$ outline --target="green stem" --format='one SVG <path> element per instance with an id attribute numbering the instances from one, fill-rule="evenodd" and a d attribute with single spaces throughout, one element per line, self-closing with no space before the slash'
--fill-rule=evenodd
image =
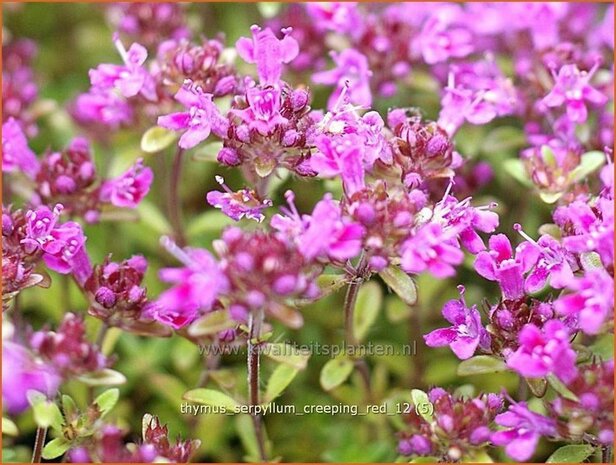
<path id="1" fill-rule="evenodd" d="M 184 247 L 186 244 L 186 240 L 183 228 L 182 217 L 182 208 L 179 190 L 182 171 L 182 167 L 184 150 L 178 147 L 174 157 L 172 169 L 169 186 L 169 196 L 168 213 L 174 233 L 175 239 L 179 247 Z"/>
<path id="2" fill-rule="evenodd" d="M 248 355 L 247 359 L 248 377 L 249 400 L 251 408 L 259 405 L 259 389 L 260 381 L 259 377 L 260 359 L 260 350 L 258 342 L 264 317 L 263 309 L 261 309 L 250 315 L 248 342 Z M 253 409 L 250 414 L 253 422 L 256 437 L 259 450 L 260 462 L 268 462 L 261 414 L 257 414 Z"/>

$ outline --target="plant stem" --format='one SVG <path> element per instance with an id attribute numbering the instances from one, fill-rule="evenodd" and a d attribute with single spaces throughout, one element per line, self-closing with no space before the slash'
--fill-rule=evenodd
<path id="1" fill-rule="evenodd" d="M 259 406 L 259 387 L 260 381 L 259 376 L 260 354 L 260 350 L 257 339 L 260 335 L 264 315 L 263 308 L 250 315 L 249 326 L 247 367 L 248 367 L 248 378 L 249 400 L 251 408 L 251 417 L 253 422 L 259 450 L 260 460 L 267 463 L 267 455 L 263 430 L 261 414 L 257 414 L 252 408 Z"/>
<path id="2" fill-rule="evenodd" d="M 31 463 L 40 463 L 47 432 L 47 428 L 38 427 L 36 431 L 36 435 L 34 448 Z"/>
<path id="3" fill-rule="evenodd" d="M 179 247 L 184 247 L 186 244 L 186 240 L 183 228 L 181 213 L 182 209 L 181 201 L 179 193 L 184 150 L 178 147 L 174 157 L 169 186 L 169 194 L 168 213 L 174 233 L 175 239 Z"/>
<path id="4" fill-rule="evenodd" d="M 602 456 L 602 463 L 612 463 L 612 457 L 611 459 L 612 453 L 612 448 L 613 447 L 604 445 L 601 450 Z"/>
<path id="5" fill-rule="evenodd" d="M 95 343 L 98 348 L 101 349 L 106 335 L 109 328 L 109 326 L 106 321 L 105 323 L 103 320 L 101 327 L 99 329 L 96 339 Z"/>
<path id="6" fill-rule="evenodd" d="M 358 294 L 361 284 L 366 280 L 365 276 L 367 269 L 367 262 L 363 253 L 359 262 L 352 276 L 346 291 L 343 307 L 344 315 L 345 347 L 356 346 L 360 343 L 356 338 L 353 329 L 354 312 Z M 366 399 L 368 403 L 372 402 L 372 397 L 369 368 L 366 362 L 363 358 L 359 358 L 355 361 L 355 365 L 360 375 L 366 391 Z"/>

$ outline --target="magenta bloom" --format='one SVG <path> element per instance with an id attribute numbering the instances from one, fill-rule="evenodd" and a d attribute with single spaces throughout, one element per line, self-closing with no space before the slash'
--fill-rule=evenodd
<path id="1" fill-rule="evenodd" d="M 596 106 L 604 106 L 608 99 L 605 95 L 591 86 L 590 81 L 593 75 L 598 68 L 598 64 L 593 67 L 590 71 L 580 71 L 576 64 L 567 64 L 562 66 L 558 73 L 554 75 L 555 84 L 550 93 L 543 98 L 542 103 L 549 107 L 557 107 L 566 106 L 567 115 L 572 122 L 579 123 L 584 123 L 587 119 L 588 112 L 586 105 L 587 102 Z"/>
<path id="2" fill-rule="evenodd" d="M 316 205 L 311 215 L 304 215 L 300 216 L 294 204 L 294 194 L 289 190 L 285 195 L 291 209 L 281 209 L 286 215 L 277 214 L 272 218 L 271 226 L 280 232 L 283 238 L 290 238 L 295 241 L 301 254 L 308 260 L 328 257 L 335 260 L 343 261 L 354 258 L 360 252 L 362 244 L 361 240 L 364 234 L 364 228 L 360 225 L 342 217 L 341 209 L 339 203 L 332 200 L 331 194 L 327 194 Z"/>
<path id="3" fill-rule="evenodd" d="M 333 31 L 342 34 L 350 34 L 354 37 L 361 32 L 363 27 L 362 18 L 357 8 L 357 2 L 310 2 L 305 4 L 306 12 L 311 16 L 310 21 L 317 28 L 322 31 Z"/>
<path id="4" fill-rule="evenodd" d="M 315 144 L 318 151 L 312 154 L 310 161 L 312 169 L 320 175 L 324 177 L 334 177 L 340 175 L 342 179 L 345 190 L 348 196 L 364 187 L 363 145 L 360 137 L 356 135 L 350 134 L 343 137 L 331 137 L 323 134 L 317 137 Z"/>
<path id="5" fill-rule="evenodd" d="M 232 112 L 242 119 L 252 129 L 265 136 L 271 134 L 278 126 L 286 124 L 288 120 L 281 115 L 281 90 L 277 87 L 267 87 L 263 89 L 256 87 L 249 87 L 246 92 L 246 96 L 249 107 L 243 110 L 232 110 Z"/>
<path id="6" fill-rule="evenodd" d="M 11 341 L 2 341 L 2 393 L 3 407 L 11 414 L 19 414 L 28 408 L 29 404 L 26 395 L 28 390 L 35 390 L 51 397 L 56 395 L 61 379 L 52 367 L 34 359 L 33 355 L 23 347 Z"/>
<path id="7" fill-rule="evenodd" d="M 372 73 L 369 68 L 367 59 L 363 54 L 353 48 L 348 48 L 339 53 L 333 52 L 331 55 L 335 64 L 335 68 L 327 71 L 318 72 L 312 76 L 314 82 L 320 84 L 337 86 L 328 99 L 328 108 L 333 109 L 346 88 L 348 102 L 364 107 L 370 107 L 372 103 L 372 96 L 370 88 L 370 78 Z"/>
<path id="8" fill-rule="evenodd" d="M 504 446 L 507 454 L 512 458 L 521 462 L 528 461 L 533 454 L 541 436 L 553 436 L 557 434 L 556 427 L 556 422 L 552 419 L 533 412 L 529 410 L 525 402 L 511 403 L 507 412 L 499 414 L 495 417 L 496 424 L 509 428 L 504 430 L 492 433 L 491 440 L 495 445 Z"/>
<path id="9" fill-rule="evenodd" d="M 414 46 L 421 54 L 426 63 L 430 65 L 441 62 L 446 61 L 450 58 L 460 58 L 468 55 L 473 52 L 473 36 L 469 30 L 452 24 L 458 15 L 456 13 L 459 6 L 450 7 L 448 6 L 442 8 L 426 20 L 421 31 L 415 40 Z"/>
<path id="10" fill-rule="evenodd" d="M 462 298 L 447 302 L 442 310 L 443 317 L 453 325 L 448 328 L 443 328 L 435 330 L 424 336 L 424 340 L 429 347 L 440 347 L 448 345 L 457 357 L 463 360 L 471 357 L 479 346 L 484 349 L 488 349 L 490 344 L 490 336 L 482 325 L 479 312 L 475 306 L 468 308 Z"/>
<path id="11" fill-rule="evenodd" d="M 565 382 L 569 382 L 577 373 L 576 364 L 576 354 L 569 341 L 570 335 L 566 326 L 560 320 L 548 320 L 541 329 L 533 324 L 528 324 L 523 327 L 518 337 L 520 345 L 518 349 L 507 358 L 507 365 L 524 377 L 537 378 L 544 377 L 551 372 Z"/>
<path id="12" fill-rule="evenodd" d="M 222 136 L 226 133 L 228 123 L 219 113 L 212 100 L 213 96 L 204 92 L 198 87 L 188 82 L 175 94 L 175 99 L 185 106 L 188 111 L 169 114 L 158 118 L 158 125 L 165 128 L 175 131 L 185 131 L 179 141 L 179 147 L 185 149 L 193 148 L 208 137 L 212 131 L 217 135 Z"/>
<path id="13" fill-rule="evenodd" d="M 503 234 L 498 234 L 490 237 L 489 242 L 489 251 L 483 251 L 478 254 L 474 265 L 477 272 L 483 277 L 489 280 L 498 282 L 506 299 L 515 299 L 524 295 L 524 273 L 528 272 L 537 261 L 539 254 L 538 249 L 528 242 L 524 242 L 517 247 L 515 257 L 509 239 Z"/>
<path id="14" fill-rule="evenodd" d="M 42 251 L 42 257 L 48 268 L 63 274 L 71 273 L 77 266 L 89 268 L 89 263 L 84 255 L 84 245 L 86 240 L 81 227 L 78 223 L 70 221 L 62 224 L 58 224 L 58 219 L 62 209 L 62 205 L 57 205 L 52 212 L 48 207 L 42 206 L 35 210 L 27 211 L 26 238 L 22 241 L 27 252 L 32 253 L 38 250 Z"/>
<path id="15" fill-rule="evenodd" d="M 428 271 L 435 276 L 441 278 L 451 277 L 455 274 L 454 266 L 462 263 L 464 256 L 456 240 L 454 229 L 445 230 L 439 223 L 429 223 L 419 228 L 417 232 L 403 243 L 401 249 L 401 266 L 404 271 L 415 274 Z"/>
<path id="16" fill-rule="evenodd" d="M 542 235 L 539 240 L 535 242 L 523 232 L 523 236 L 528 238 L 530 243 L 534 245 L 539 252 L 538 259 L 534 267 L 527 277 L 525 284 L 525 290 L 530 293 L 535 293 L 542 289 L 549 278 L 551 286 L 555 288 L 560 289 L 567 286 L 574 278 L 572 269 L 569 263 L 570 254 L 559 242 L 549 235 Z M 513 227 L 521 232 L 521 227 L 517 224 Z"/>
<path id="17" fill-rule="evenodd" d="M 240 220 L 244 217 L 260 222 L 265 218 L 262 211 L 267 208 L 272 206 L 272 202 L 270 199 L 260 200 L 254 191 L 247 188 L 234 192 L 224 183 L 224 179 L 220 176 L 216 176 L 216 180 L 223 188 L 225 192 L 215 191 L 208 192 L 206 197 L 208 203 L 216 208 L 221 209 L 224 214 L 236 221 Z"/>
<path id="18" fill-rule="evenodd" d="M 2 172 L 8 172 L 21 171 L 33 179 L 38 172 L 40 167 L 36 156 L 28 146 L 28 141 L 19 123 L 11 116 L 2 126 Z"/>
<path id="19" fill-rule="evenodd" d="M 600 332 L 605 321 L 613 316 L 614 306 L 614 285 L 613 278 L 602 268 L 587 270 L 583 277 L 571 280 L 567 286 L 574 292 L 563 296 L 554 302 L 555 309 L 562 315 L 571 316 L 577 316 L 578 325 L 585 333 L 593 335 Z"/>
<path id="20" fill-rule="evenodd" d="M 183 250 L 178 247 L 166 237 L 163 245 L 186 266 L 179 268 L 165 268 L 160 270 L 159 276 L 162 281 L 175 284 L 175 287 L 163 292 L 154 306 L 148 309 L 150 313 L 148 316 L 175 329 L 179 329 L 189 324 L 203 313 L 211 310 L 220 293 L 224 292 L 228 289 L 229 283 L 219 264 L 207 250 L 188 248 Z"/>
<path id="21" fill-rule="evenodd" d="M 124 65 L 104 64 L 99 65 L 96 69 L 90 70 L 89 74 L 92 87 L 105 91 L 115 88 L 126 98 L 134 97 L 139 93 L 149 100 L 154 101 L 157 99 L 154 79 L 143 66 L 147 58 L 147 51 L 141 44 L 133 43 L 127 52 L 119 39 L 115 39 L 114 42 L 125 64 Z"/>
<path id="22" fill-rule="evenodd" d="M 268 85 L 277 85 L 282 74 L 282 63 L 289 63 L 299 54 L 299 46 L 296 40 L 290 36 L 291 28 L 283 29 L 284 38 L 280 40 L 276 37 L 270 28 L 262 29 L 256 25 L 251 26 L 252 39 L 244 37 L 240 38 L 236 43 L 236 49 L 241 58 L 248 63 L 256 63 L 258 74 L 261 84 Z"/>
<path id="23" fill-rule="evenodd" d="M 80 94 L 77 98 L 72 109 L 73 116 L 80 122 L 87 124 L 103 124 L 111 128 L 115 129 L 124 124 L 129 124 L 132 120 L 134 115 L 133 108 L 128 104 L 124 98 L 112 90 L 102 91 L 98 89 L 91 89 L 88 93 Z"/>
<path id="24" fill-rule="evenodd" d="M 153 171 L 148 167 L 144 167 L 142 159 L 138 159 L 135 164 L 124 173 L 115 179 L 109 180 L 104 183 L 101 189 L 100 196 L 101 201 L 105 202 L 109 202 L 116 206 L 126 208 L 135 208 L 143 199 L 148 193 L 153 180 Z"/>

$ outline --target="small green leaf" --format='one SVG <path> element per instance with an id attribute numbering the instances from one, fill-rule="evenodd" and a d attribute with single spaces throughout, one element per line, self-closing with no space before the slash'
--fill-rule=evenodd
<path id="1" fill-rule="evenodd" d="M 192 402 L 218 407 L 223 407 L 232 413 L 240 404 L 234 399 L 226 394 L 216 390 L 203 388 L 199 388 L 186 392 L 182 399 Z"/>
<path id="2" fill-rule="evenodd" d="M 34 416 L 35 423 L 40 427 L 45 428 L 52 427 L 57 430 L 60 430 L 64 421 L 62 414 L 58 406 L 53 402 L 47 399 L 45 395 L 37 391 L 29 390 L 26 395 L 32 407 Z"/>
<path id="3" fill-rule="evenodd" d="M 167 129 L 158 126 L 154 126 L 145 131 L 141 139 L 140 147 L 143 152 L 151 154 L 159 152 L 170 146 L 176 139 L 176 133 Z"/>
<path id="4" fill-rule="evenodd" d="M 575 444 L 573 445 L 568 445 L 561 447 L 551 454 L 545 463 L 580 463 L 584 461 L 594 453 L 595 449 L 593 446 L 586 444 Z"/>
<path id="5" fill-rule="evenodd" d="M 276 167 L 276 163 L 274 159 L 269 159 L 264 160 L 260 158 L 256 158 L 254 162 L 255 172 L 262 178 L 269 176 L 273 172 Z"/>
<path id="6" fill-rule="evenodd" d="M 570 172 L 569 176 L 570 182 L 579 182 L 585 179 L 592 173 L 600 168 L 606 161 L 606 154 L 600 151 L 592 151 L 585 153 L 581 156 L 580 163 L 577 167 Z"/>
<path id="7" fill-rule="evenodd" d="M 262 18 L 268 19 L 272 18 L 277 15 L 281 8 L 282 4 L 281 2 L 257 2 L 257 6 L 259 13 L 264 17 Z"/>
<path id="8" fill-rule="evenodd" d="M 407 320 L 411 315 L 413 311 L 412 307 L 404 302 L 396 296 L 388 296 L 385 302 L 385 312 L 387 317 L 390 322 L 394 323 L 398 323 L 402 321 Z"/>
<path id="9" fill-rule="evenodd" d="M 263 354 L 273 360 L 293 367 L 299 370 L 306 368 L 310 354 L 304 351 L 302 351 L 298 348 L 286 343 L 268 343 L 264 345 Z"/>
<path id="10" fill-rule="evenodd" d="M 420 457 L 417 457 L 407 462 L 410 463 L 438 463 L 443 458 L 432 456 L 425 456 Z"/>
<path id="11" fill-rule="evenodd" d="M 549 145 L 542 145 L 541 150 L 540 148 L 541 155 L 545 164 L 552 169 L 557 167 L 557 163 L 555 155 L 552 149 Z"/>
<path id="12" fill-rule="evenodd" d="M 317 279 L 317 283 L 321 291 L 321 295 L 324 296 L 336 291 L 344 286 L 347 282 L 347 276 L 343 274 L 322 274 Z"/>
<path id="13" fill-rule="evenodd" d="M 508 159 L 503 162 L 503 167 L 505 171 L 522 184 L 528 187 L 534 187 L 534 185 L 530 179 L 527 172 L 526 168 L 523 163 L 521 159 Z"/>
<path id="14" fill-rule="evenodd" d="M 614 334 L 608 333 L 598 338 L 590 347 L 591 352 L 596 356 L 604 360 L 608 360 L 613 358 L 614 350 Z"/>
<path id="15" fill-rule="evenodd" d="M 17 427 L 14 422 L 13 423 L 10 419 L 3 417 L 2 418 L 2 434 L 5 434 L 11 436 L 18 436 L 19 432 Z"/>
<path id="16" fill-rule="evenodd" d="M 524 378 L 531 391 L 536 397 L 541 398 L 546 395 L 547 389 L 547 383 L 546 379 L 542 378 Z"/>
<path id="17" fill-rule="evenodd" d="M 71 446 L 70 442 L 63 438 L 56 438 L 51 441 L 44 446 L 42 453 L 42 458 L 48 460 L 52 460 L 57 458 L 64 454 Z"/>
<path id="18" fill-rule="evenodd" d="M 556 224 L 552 223 L 548 223 L 541 225 L 538 229 L 539 234 L 542 235 L 547 234 L 551 236 L 556 239 L 560 239 L 562 234 L 561 230 L 560 229 Z"/>
<path id="19" fill-rule="evenodd" d="M 190 336 L 197 337 L 215 334 L 228 329 L 234 328 L 237 324 L 236 322 L 230 319 L 226 310 L 221 310 L 209 313 L 200 318 L 190 325 L 188 329 L 188 333 Z"/>
<path id="20" fill-rule="evenodd" d="M 346 381 L 353 371 L 354 367 L 354 362 L 344 356 L 340 356 L 330 360 L 324 365 L 320 373 L 320 383 L 323 389 L 327 391 L 334 389 Z"/>
<path id="21" fill-rule="evenodd" d="M 265 393 L 265 403 L 271 402 L 273 400 L 281 394 L 293 380 L 299 372 L 299 370 L 289 365 L 281 364 L 276 367 L 276 368 L 270 377 L 268 381 Z"/>
<path id="22" fill-rule="evenodd" d="M 382 305 L 382 301 L 383 297 L 381 287 L 375 282 L 367 282 L 359 289 L 353 317 L 353 331 L 356 338 L 360 341 L 364 339 L 370 328 L 376 320 Z"/>
<path id="23" fill-rule="evenodd" d="M 485 355 L 479 355 L 463 361 L 458 365 L 457 372 L 458 376 L 462 376 L 495 373 L 507 370 L 504 362 L 497 358 Z"/>
<path id="24" fill-rule="evenodd" d="M 595 252 L 586 252 L 580 254 L 580 261 L 582 266 L 585 271 L 596 269 L 603 268 L 603 265 L 601 261 L 600 255 Z"/>
<path id="25" fill-rule="evenodd" d="M 94 404 L 98 406 L 101 413 L 101 417 L 106 415 L 116 404 L 119 398 L 119 391 L 117 388 L 113 388 L 106 391 L 102 393 L 94 400 Z"/>
<path id="26" fill-rule="evenodd" d="M 561 192 L 555 192 L 557 193 L 542 191 L 539 194 L 539 195 L 542 201 L 548 204 L 552 204 L 559 200 L 562 196 L 565 193 Z"/>
<path id="27" fill-rule="evenodd" d="M 218 154 L 223 147 L 223 143 L 219 141 L 215 141 L 217 142 L 212 142 L 201 145 L 193 152 L 192 157 L 193 160 L 201 162 L 212 162 L 217 163 Z"/>
<path id="28" fill-rule="evenodd" d="M 392 265 L 379 272 L 379 275 L 383 280 L 403 301 L 409 305 L 414 305 L 417 301 L 417 289 L 415 283 L 411 277 L 397 266 Z"/>
<path id="29" fill-rule="evenodd" d="M 579 398 L 562 383 L 557 377 L 551 373 L 547 375 L 547 379 L 551 387 L 559 394 L 563 397 L 567 399 L 575 402 L 579 402 Z"/>
<path id="30" fill-rule="evenodd" d="M 428 395 L 424 391 L 417 389 L 412 389 L 411 394 L 412 402 L 414 406 L 416 411 L 424 420 L 428 422 L 432 422 L 433 405 L 430 401 Z"/>
<path id="31" fill-rule="evenodd" d="M 96 372 L 89 373 L 79 376 L 77 379 L 89 386 L 103 386 L 120 385 L 126 383 L 126 377 L 121 373 L 117 371 L 107 368 Z"/>

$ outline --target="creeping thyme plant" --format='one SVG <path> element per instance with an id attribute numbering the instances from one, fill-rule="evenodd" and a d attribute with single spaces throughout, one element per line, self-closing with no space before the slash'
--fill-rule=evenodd
<path id="1" fill-rule="evenodd" d="M 125 462 L 308 461 L 476 462 L 490 461 L 613 462 L 614 142 L 614 7 L 598 3 L 333 3 L 185 4 L 181 3 L 11 4 L 4 6 L 2 92 L 2 407 L 3 461 Z"/>

